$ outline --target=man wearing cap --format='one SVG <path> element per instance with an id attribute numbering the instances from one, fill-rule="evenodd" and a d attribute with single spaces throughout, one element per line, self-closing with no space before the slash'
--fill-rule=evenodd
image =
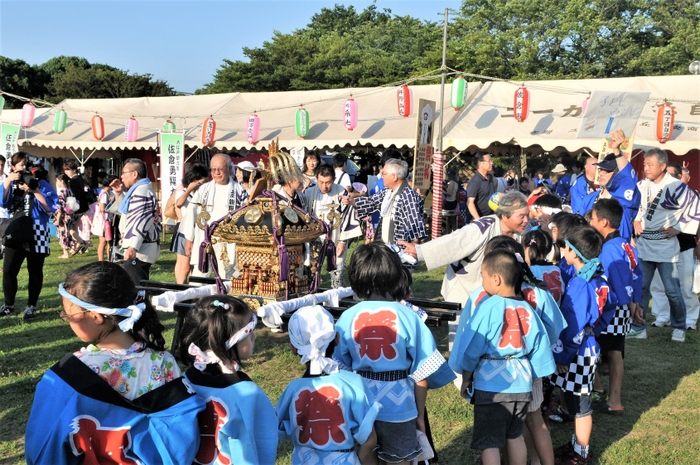
<path id="1" fill-rule="evenodd" d="M 698 209 L 698 199 L 687 185 L 670 175 L 666 170 L 668 163 L 666 151 L 654 148 L 644 154 L 644 167 L 645 179 L 639 182 L 638 186 L 642 194 L 642 201 L 634 222 L 634 231 L 637 236 L 636 245 L 638 250 L 643 277 L 642 296 L 640 303 L 645 318 L 648 311 L 651 297 L 651 281 L 657 269 L 669 300 L 672 331 L 671 341 L 684 343 L 686 326 L 686 308 L 681 289 L 678 271 L 678 263 L 680 259 L 680 245 L 677 236 L 682 232 L 692 234 L 697 233 L 700 216 Z M 627 337 L 646 339 L 646 324 L 634 321 Z"/>
<path id="2" fill-rule="evenodd" d="M 563 164 L 559 163 L 550 171 L 556 176 L 556 181 L 552 180 L 553 187 L 552 189 L 554 194 L 556 195 L 564 201 L 568 198 L 569 192 L 571 185 L 571 178 L 567 173 L 566 175 L 567 169 Z"/>
<path id="3" fill-rule="evenodd" d="M 630 241 L 632 234 L 632 221 L 637 214 L 641 201 L 641 195 L 637 185 L 637 175 L 628 160 L 624 157 L 619 148 L 620 144 L 625 140 L 624 132 L 620 128 L 611 134 L 611 146 L 613 153 L 606 156 L 603 161 L 596 164 L 599 170 L 599 179 L 600 189 L 597 198 L 615 198 L 623 208 L 623 216 L 619 230 L 620 234 L 626 241 Z"/>
<path id="4" fill-rule="evenodd" d="M 186 242 L 185 251 L 190 257 L 190 262 L 194 267 L 192 276 L 202 276 L 207 274 L 199 268 L 207 269 L 205 263 L 206 257 L 200 257 L 200 245 L 205 239 L 204 229 L 209 224 L 222 218 L 230 212 L 242 206 L 248 195 L 245 189 L 231 177 L 231 165 L 229 156 L 219 152 L 211 158 L 210 165 L 212 180 L 201 185 L 195 192 L 188 206 L 181 223 L 180 230 L 185 236 Z M 235 267 L 235 244 L 228 244 L 218 243 L 213 245 L 213 253 L 217 254 L 219 274 L 222 278 L 228 278 L 233 274 Z M 223 259 L 227 256 L 228 260 Z"/>

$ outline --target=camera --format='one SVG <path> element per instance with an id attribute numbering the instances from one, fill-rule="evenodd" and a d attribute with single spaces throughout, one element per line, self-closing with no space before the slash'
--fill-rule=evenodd
<path id="1" fill-rule="evenodd" d="M 28 170 L 23 170 L 20 174 L 20 179 L 17 181 L 20 186 L 26 184 L 30 190 L 36 190 L 39 185 L 39 180 L 33 176 L 33 174 Z"/>

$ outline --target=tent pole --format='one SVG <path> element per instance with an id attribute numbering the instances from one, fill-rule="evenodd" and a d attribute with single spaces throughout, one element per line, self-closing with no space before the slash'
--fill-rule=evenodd
<path id="1" fill-rule="evenodd" d="M 438 147 L 438 151 L 442 153 L 443 147 L 443 125 L 444 103 L 444 96 L 446 72 L 446 56 L 448 15 L 448 8 L 445 8 L 444 15 L 443 40 L 442 58 L 441 75 L 440 109 L 439 132 Z"/>

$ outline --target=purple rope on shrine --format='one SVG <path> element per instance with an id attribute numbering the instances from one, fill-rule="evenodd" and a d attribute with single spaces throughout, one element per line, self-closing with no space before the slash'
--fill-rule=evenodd
<path id="1" fill-rule="evenodd" d="M 284 243 L 284 238 L 282 232 L 278 228 L 277 222 L 273 217 L 272 226 L 273 238 L 278 248 L 279 260 L 278 258 L 279 270 L 278 282 L 283 282 L 288 281 L 289 277 L 288 259 L 288 252 Z M 277 193 L 273 192 L 270 192 L 273 204 L 273 209 L 279 216 Z"/>
<path id="2" fill-rule="evenodd" d="M 205 240 L 200 245 L 200 251 L 198 267 L 202 273 L 208 273 L 210 267 L 214 272 L 217 291 L 220 294 L 225 294 L 227 293 L 225 285 L 219 274 L 218 267 L 218 261 L 215 253 L 207 254 L 206 250 L 211 245 L 211 237 L 218 224 L 229 217 L 239 209 L 237 209 L 229 213 L 219 220 L 207 225 L 205 229 Z"/>

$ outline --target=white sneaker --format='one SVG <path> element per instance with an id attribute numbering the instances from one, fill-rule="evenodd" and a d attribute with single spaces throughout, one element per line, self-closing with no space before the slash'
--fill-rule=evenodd
<path id="1" fill-rule="evenodd" d="M 629 329 L 631 330 L 627 333 L 626 338 L 631 339 L 647 339 L 647 334 L 646 329 L 639 330 L 631 329 Z"/>
<path id="2" fill-rule="evenodd" d="M 685 331 L 680 329 L 673 329 L 671 341 L 674 342 L 685 342 Z"/>
<path id="3" fill-rule="evenodd" d="M 653 326 L 656 327 L 666 327 L 670 326 L 670 321 L 668 320 L 657 320 L 650 324 Z"/>

